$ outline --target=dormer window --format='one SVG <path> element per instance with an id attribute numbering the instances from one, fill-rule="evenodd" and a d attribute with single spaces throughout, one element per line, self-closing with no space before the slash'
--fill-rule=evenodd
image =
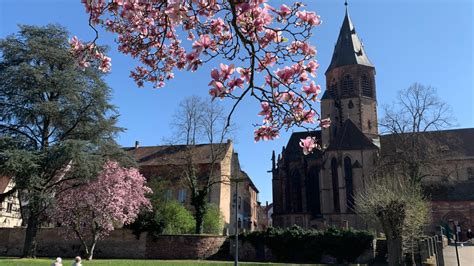
<path id="1" fill-rule="evenodd" d="M 347 95 L 351 95 L 353 91 L 354 87 L 354 83 L 352 77 L 349 75 L 345 75 L 342 82 L 342 95 L 347 96 Z"/>
<path id="2" fill-rule="evenodd" d="M 361 78 L 361 81 L 362 95 L 368 97 L 373 97 L 372 88 L 371 83 L 367 75 L 363 75 Z"/>

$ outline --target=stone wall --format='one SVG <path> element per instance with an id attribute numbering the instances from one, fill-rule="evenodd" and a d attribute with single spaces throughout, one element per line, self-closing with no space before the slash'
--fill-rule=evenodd
<path id="1" fill-rule="evenodd" d="M 460 241 L 467 241 L 466 233 L 468 229 L 474 229 L 474 201 L 431 201 L 432 217 L 432 223 L 430 229 L 431 232 L 435 233 L 439 233 L 438 226 L 444 224 L 448 224 L 452 226 L 449 222 L 449 220 L 457 221 L 461 228 Z"/>
<path id="2" fill-rule="evenodd" d="M 143 259 L 147 258 L 160 259 L 205 259 L 215 255 L 224 243 L 227 237 L 222 236 L 173 235 L 165 235 L 154 237 L 143 232 L 138 239 L 130 230 L 122 229 L 118 229 L 113 231 L 107 238 L 98 242 L 94 256 L 97 258 L 126 258 Z M 81 254 L 81 247 L 79 241 L 74 239 L 66 240 L 63 236 L 66 232 L 60 228 L 41 229 L 38 233 L 38 239 L 37 256 L 44 257 L 73 257 Z M 24 238 L 25 228 L 0 228 L 0 256 L 21 256 Z"/>

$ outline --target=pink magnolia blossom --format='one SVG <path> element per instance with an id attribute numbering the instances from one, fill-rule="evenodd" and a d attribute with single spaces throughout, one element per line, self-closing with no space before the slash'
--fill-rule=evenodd
<path id="1" fill-rule="evenodd" d="M 299 144 L 302 149 L 304 154 L 307 155 L 313 152 L 313 149 L 318 148 L 318 144 L 316 143 L 316 139 L 317 138 L 308 136 L 304 139 L 300 139 L 300 143 Z"/>
<path id="2" fill-rule="evenodd" d="M 302 89 L 304 93 L 314 101 L 321 91 L 321 90 L 320 86 L 315 84 L 314 81 L 311 81 L 309 85 L 303 86 L 303 88 Z"/>
<path id="3" fill-rule="evenodd" d="M 218 0 L 195 0 L 189 1 L 169 0 L 165 1 L 111 0 L 81 0 L 89 17 L 92 27 L 101 26 L 116 36 L 119 51 L 137 60 L 140 68 L 134 68 L 130 75 L 139 87 L 149 83 L 158 88 L 165 86 L 165 82 L 173 78 L 176 70 L 197 71 L 202 65 L 213 63 L 215 68 L 210 72 L 209 93 L 212 98 L 226 98 L 238 105 L 243 97 L 253 97 L 259 101 L 272 103 L 272 107 L 263 123 L 268 123 L 271 117 L 271 124 L 257 125 L 256 135 L 255 139 L 271 139 L 278 135 L 280 129 L 312 122 L 320 119 L 319 114 L 313 109 L 311 101 L 315 101 L 318 93 L 312 80 L 315 76 L 319 66 L 314 58 L 317 54 L 315 46 L 311 43 L 312 29 L 322 23 L 317 13 L 304 10 L 304 5 L 298 2 L 284 4 L 276 8 L 267 0 L 236 1 Z M 78 65 L 82 68 L 93 66 L 105 72 L 111 71 L 111 59 L 100 52 L 95 44 L 96 38 L 90 43 L 83 43 L 76 36 L 70 40 L 71 52 L 77 59 Z M 260 83 L 262 76 L 265 82 Z"/>
<path id="4" fill-rule="evenodd" d="M 265 121 L 271 121 L 272 119 L 272 110 L 270 104 L 267 102 L 262 102 L 261 105 L 262 111 L 257 114 L 261 116 L 265 116 L 264 122 Z"/>
<path id="5" fill-rule="evenodd" d="M 316 15 L 316 13 L 314 12 L 302 11 L 298 11 L 295 15 L 303 21 L 308 23 L 308 24 L 313 26 L 320 25 L 322 21 L 320 20 L 320 16 Z"/>
<path id="6" fill-rule="evenodd" d="M 145 194 L 153 192 L 146 185 L 146 179 L 134 168 L 128 168 L 121 167 L 118 163 L 109 161 L 105 164 L 101 173 L 97 178 L 85 184 L 78 186 L 65 182 L 63 186 L 72 188 L 57 196 L 56 201 L 51 210 L 51 219 L 65 227 L 75 236 L 84 239 L 94 247 L 97 240 L 105 237 L 114 229 L 114 225 L 119 224 L 129 224 L 133 222 L 142 208 L 150 208 L 150 203 Z M 90 251 L 90 257 L 94 249 L 86 246 L 84 248 Z"/>
<path id="7" fill-rule="evenodd" d="M 287 5 L 284 4 L 280 7 L 280 11 L 276 12 L 282 17 L 285 17 L 291 14 L 291 10 Z"/>
<path id="8" fill-rule="evenodd" d="M 272 140 L 279 137 L 279 133 L 278 130 L 271 126 L 268 126 L 264 125 L 255 130 L 254 135 L 254 139 L 256 142 L 262 140 Z"/>
<path id="9" fill-rule="evenodd" d="M 319 67 L 319 64 L 315 61 L 310 61 L 307 66 L 307 69 L 306 69 L 311 75 L 311 76 L 315 77 L 316 76 L 316 72 Z"/>
<path id="10" fill-rule="evenodd" d="M 320 125 L 322 128 L 326 128 L 330 127 L 331 122 L 330 118 L 324 118 L 326 119 L 321 119 L 320 121 Z"/>

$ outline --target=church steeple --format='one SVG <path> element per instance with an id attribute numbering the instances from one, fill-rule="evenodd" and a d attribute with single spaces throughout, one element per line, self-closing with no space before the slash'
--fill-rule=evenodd
<path id="1" fill-rule="evenodd" d="M 355 30 L 355 28 L 350 18 L 346 1 L 345 5 L 346 7 L 344 20 L 340 30 L 339 35 L 333 54 L 331 62 L 326 72 L 326 73 L 337 67 L 349 65 L 362 65 L 366 66 L 373 67 L 373 66 L 365 52 L 363 45 L 360 39 Z"/>
<path id="2" fill-rule="evenodd" d="M 331 120 L 331 127 L 327 130 L 323 130 L 322 135 L 322 139 L 323 145 L 328 146 L 338 134 L 347 120 L 351 120 L 361 132 L 371 139 L 377 138 L 378 131 L 377 122 L 376 86 L 375 81 L 375 68 L 369 59 L 366 53 L 349 15 L 346 1 L 345 6 L 345 15 L 335 47 L 331 62 L 326 72 L 326 89 L 321 100 L 321 114 L 324 118 L 329 117 Z"/>

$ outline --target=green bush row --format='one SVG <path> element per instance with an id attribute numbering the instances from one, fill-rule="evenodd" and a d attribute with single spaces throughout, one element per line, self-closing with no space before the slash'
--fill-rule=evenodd
<path id="1" fill-rule="evenodd" d="M 249 242 L 257 249 L 261 249 L 267 246 L 278 261 L 285 262 L 320 262 L 322 255 L 329 255 L 337 259 L 339 263 L 344 263 L 353 262 L 365 251 L 372 245 L 374 238 L 372 234 L 366 231 L 350 230 L 331 228 L 325 231 L 321 231 L 310 229 L 303 229 L 297 226 L 285 229 L 277 228 L 269 228 L 264 231 L 257 231 L 239 234 L 240 240 Z"/>

